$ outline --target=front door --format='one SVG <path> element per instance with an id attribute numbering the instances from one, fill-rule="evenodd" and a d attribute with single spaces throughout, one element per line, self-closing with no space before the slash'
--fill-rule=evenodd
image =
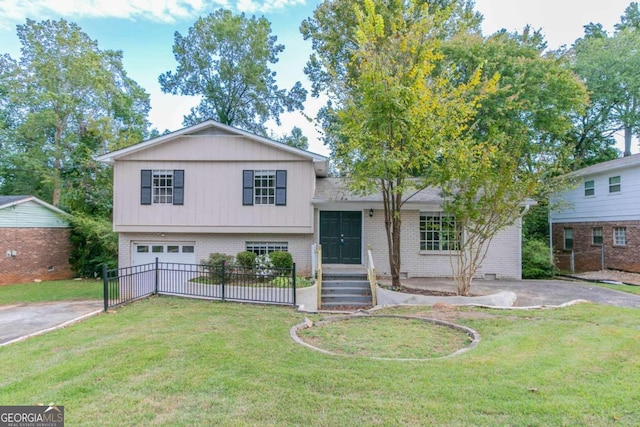
<path id="1" fill-rule="evenodd" d="M 362 213 L 359 211 L 320 211 L 320 243 L 322 247 L 322 262 L 329 264 L 361 264 L 361 243 Z"/>

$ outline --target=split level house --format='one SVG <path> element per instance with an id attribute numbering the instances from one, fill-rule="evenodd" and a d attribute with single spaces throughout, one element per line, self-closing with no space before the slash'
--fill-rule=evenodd
<path id="1" fill-rule="evenodd" d="M 323 265 L 363 265 L 368 247 L 372 250 L 375 266 L 380 276 L 390 274 L 381 195 L 357 196 L 347 192 L 344 179 L 328 177 L 330 159 L 209 120 L 102 156 L 99 160 L 113 165 L 114 181 L 113 228 L 119 235 L 119 267 L 152 263 L 156 257 L 165 262 L 198 263 L 213 253 L 233 255 L 245 250 L 264 255 L 274 251 L 290 251 L 300 274 L 311 274 L 314 244 L 321 244 Z M 402 275 L 406 277 L 451 277 L 450 253 L 458 244 L 454 239 L 455 219 L 441 211 L 442 198 L 436 189 L 426 189 L 411 198 L 402 209 Z M 521 275 L 521 227 L 519 221 L 500 232 L 493 240 L 487 257 L 478 273 L 480 277 L 520 279 Z"/>
<path id="2" fill-rule="evenodd" d="M 573 172 L 567 176 L 572 185 L 568 189 L 557 192 L 550 198 L 551 211 L 549 216 L 551 232 L 551 244 L 556 265 L 561 271 L 578 272 L 612 269 L 635 272 L 640 272 L 640 153 L 590 166 Z"/>

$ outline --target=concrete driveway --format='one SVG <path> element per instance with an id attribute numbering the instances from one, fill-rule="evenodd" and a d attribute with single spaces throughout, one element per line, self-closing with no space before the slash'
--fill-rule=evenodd
<path id="1" fill-rule="evenodd" d="M 513 292 L 518 296 L 513 307 L 548 306 L 556 306 L 576 300 L 586 300 L 596 303 L 623 307 L 640 308 L 640 296 L 621 291 L 613 290 L 596 286 L 588 282 L 584 282 L 564 280 L 523 280 L 519 281 L 499 280 L 474 280 L 470 289 L 472 294 L 489 295 L 504 291 Z M 456 288 L 454 282 L 450 280 L 426 279 L 410 279 L 402 281 L 403 285 L 414 288 L 455 292 Z M 620 285 L 621 288 L 630 285 Z"/>
<path id="2" fill-rule="evenodd" d="M 99 313 L 103 308 L 103 302 L 98 300 L 91 301 L 67 301 L 40 303 L 20 304 L 0 306 L 0 346 L 24 339 L 30 336 L 41 334 L 54 329 L 59 328 Z"/>

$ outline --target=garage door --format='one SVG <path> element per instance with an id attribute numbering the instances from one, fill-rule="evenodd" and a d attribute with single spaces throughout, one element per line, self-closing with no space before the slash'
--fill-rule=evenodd
<path id="1" fill-rule="evenodd" d="M 133 243 L 133 265 L 141 265 L 155 262 L 156 257 L 162 262 L 168 262 L 190 264 L 196 264 L 195 247 L 195 242 L 177 242 L 173 243 L 161 242 Z"/>

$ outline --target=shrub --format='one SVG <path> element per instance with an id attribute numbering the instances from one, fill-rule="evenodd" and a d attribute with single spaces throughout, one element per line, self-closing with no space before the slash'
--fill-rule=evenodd
<path id="1" fill-rule="evenodd" d="M 255 265 L 257 255 L 253 252 L 249 251 L 239 252 L 236 256 L 236 262 L 242 267 L 249 269 L 253 268 Z"/>
<path id="2" fill-rule="evenodd" d="M 220 253 L 211 253 L 208 259 L 201 261 L 201 265 L 208 267 L 210 272 L 210 276 L 213 281 L 221 281 L 223 278 L 222 269 L 223 261 L 228 267 L 225 268 L 224 280 L 228 282 L 230 275 L 230 269 L 232 266 L 234 259 L 233 255 L 229 255 Z"/>
<path id="3" fill-rule="evenodd" d="M 555 274 L 555 268 L 549 258 L 549 249 L 543 240 L 529 239 L 524 242 L 522 250 L 522 275 L 523 279 L 542 279 L 553 278 Z"/>
<path id="4" fill-rule="evenodd" d="M 279 276 L 274 279 L 270 282 L 270 286 L 280 288 L 288 288 L 292 287 L 292 281 L 290 276 Z M 305 278 L 300 276 L 296 276 L 296 288 L 300 288 L 309 287 L 312 285 L 312 282 Z"/>
<path id="5" fill-rule="evenodd" d="M 268 254 L 263 254 L 265 255 L 260 255 L 256 257 L 255 262 L 256 275 L 260 276 L 269 276 L 273 275 L 272 269 L 274 268 L 273 262 Z"/>
<path id="6" fill-rule="evenodd" d="M 118 234 L 112 231 L 112 225 L 111 221 L 99 218 L 93 218 L 86 215 L 78 214 L 65 218 L 70 221 L 72 227 L 71 231 L 70 240 L 72 244 L 72 249 L 69 261 L 75 273 L 80 276 L 85 277 L 96 277 L 102 274 L 102 265 L 106 264 L 108 268 L 112 269 L 117 267 L 118 246 Z"/>
<path id="7" fill-rule="evenodd" d="M 273 267 L 277 269 L 288 269 L 292 268 L 293 264 L 293 260 L 292 256 L 289 252 L 281 251 L 276 251 L 269 254 L 269 256 L 273 264 Z"/>

